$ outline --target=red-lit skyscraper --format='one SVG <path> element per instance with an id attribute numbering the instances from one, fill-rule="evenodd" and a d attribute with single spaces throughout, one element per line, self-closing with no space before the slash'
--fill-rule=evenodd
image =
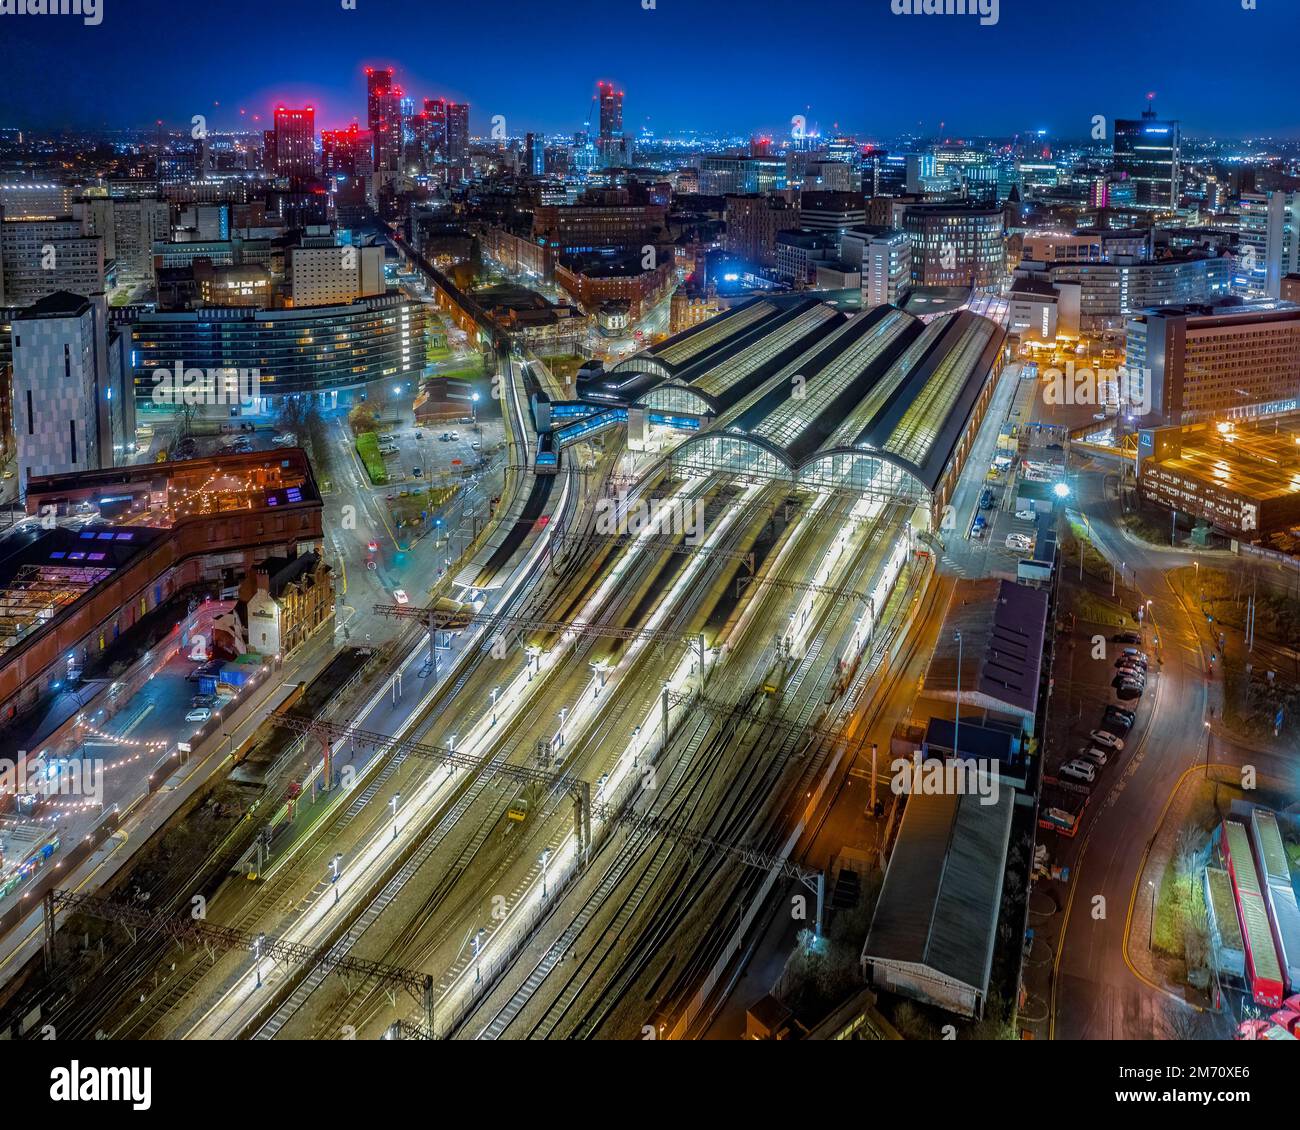
<path id="1" fill-rule="evenodd" d="M 623 129 L 623 105 L 624 93 L 616 89 L 613 84 L 600 81 L 598 85 L 599 111 L 599 135 L 601 139 L 621 138 Z"/>
<path id="2" fill-rule="evenodd" d="M 627 143 L 623 135 L 623 106 L 624 92 L 615 88 L 613 84 L 600 81 L 598 85 L 599 117 L 599 133 L 596 145 L 600 156 L 600 164 L 606 167 L 624 165 L 628 159 Z"/>
<path id="3" fill-rule="evenodd" d="M 314 108 L 292 109 L 280 106 L 276 108 L 274 116 L 274 170 L 277 176 L 302 180 L 309 179 L 315 175 L 315 141 Z"/>
<path id="4" fill-rule="evenodd" d="M 377 69 L 366 68 L 368 95 L 368 124 L 373 140 L 375 169 L 395 171 L 400 167 L 402 147 L 401 101 L 404 91 L 394 83 L 394 72 L 392 68 Z"/>
<path id="5" fill-rule="evenodd" d="M 321 131 L 322 153 L 322 172 L 324 176 L 356 176 L 358 164 L 357 159 L 362 132 L 355 121 L 346 129 Z"/>

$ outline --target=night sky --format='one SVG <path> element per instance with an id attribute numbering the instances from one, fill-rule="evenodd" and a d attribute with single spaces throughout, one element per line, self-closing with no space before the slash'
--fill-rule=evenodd
<path id="1" fill-rule="evenodd" d="M 836 129 L 877 137 L 910 130 L 953 137 L 1046 129 L 1061 137 L 1086 137 L 1093 115 L 1136 116 L 1148 91 L 1157 92 L 1157 109 L 1197 136 L 1300 135 L 1294 92 L 1300 0 L 1257 0 L 1257 10 L 1244 10 L 1240 0 L 1001 0 L 998 24 L 982 28 L 974 16 L 895 16 L 888 0 L 659 0 L 648 12 L 635 0 L 357 0 L 355 12 L 334 0 L 102 0 L 103 23 L 90 28 L 74 17 L 0 15 L 0 127 L 67 128 L 142 126 L 161 118 L 176 129 L 205 112 L 212 130 L 232 128 L 282 102 L 316 105 L 318 127 L 341 125 L 365 113 L 363 65 L 393 64 L 413 97 L 444 96 L 471 102 L 473 133 L 486 133 L 491 115 L 504 114 L 511 136 L 531 129 L 566 134 L 582 126 L 597 78 L 611 79 L 626 89 L 625 130 L 788 133 L 791 115 L 803 114 L 826 135 Z"/>

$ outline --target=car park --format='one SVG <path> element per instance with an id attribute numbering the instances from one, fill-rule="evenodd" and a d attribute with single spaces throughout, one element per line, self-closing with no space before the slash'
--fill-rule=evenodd
<path id="1" fill-rule="evenodd" d="M 1059 772 L 1061 776 L 1069 777 L 1079 781 L 1091 784 L 1096 780 L 1097 767 L 1090 762 L 1080 759 L 1074 759 L 1062 765 Z"/>
<path id="2" fill-rule="evenodd" d="M 1123 740 L 1108 732 L 1103 730 L 1092 730 L 1089 736 L 1093 742 L 1100 746 L 1117 751 L 1122 751 L 1124 747 Z"/>

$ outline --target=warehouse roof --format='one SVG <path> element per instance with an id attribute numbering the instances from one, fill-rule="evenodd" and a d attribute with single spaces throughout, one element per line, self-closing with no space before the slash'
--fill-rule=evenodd
<path id="1" fill-rule="evenodd" d="M 999 789 L 995 803 L 985 804 L 978 795 L 910 795 L 863 952 L 864 964 L 897 963 L 924 966 L 953 981 L 986 994 L 990 976 L 1012 818 L 1013 790 Z"/>

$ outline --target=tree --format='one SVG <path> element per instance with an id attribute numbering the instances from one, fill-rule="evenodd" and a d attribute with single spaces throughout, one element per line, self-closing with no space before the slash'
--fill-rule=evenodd
<path id="1" fill-rule="evenodd" d="M 368 402 L 358 402 L 349 412 L 348 417 L 349 425 L 354 435 L 377 430 L 378 420 L 374 407 Z"/>

